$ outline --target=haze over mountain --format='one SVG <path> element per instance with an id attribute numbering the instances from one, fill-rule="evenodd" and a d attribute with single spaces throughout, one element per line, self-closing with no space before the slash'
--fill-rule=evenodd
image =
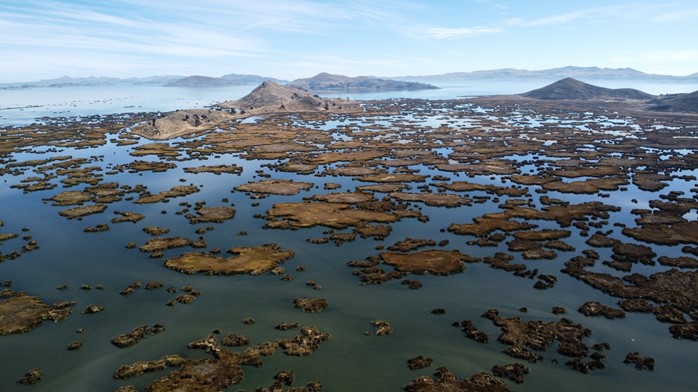
<path id="1" fill-rule="evenodd" d="M 629 99 L 646 100 L 655 98 L 657 97 L 635 89 L 627 88 L 613 89 L 601 87 L 586 83 L 573 78 L 565 78 L 544 87 L 530 91 L 521 95 L 525 97 L 546 100 L 583 100 L 606 99 Z"/>
<path id="2" fill-rule="evenodd" d="M 233 82 L 222 78 L 219 78 L 195 75 L 176 80 L 169 83 L 165 84 L 165 87 L 218 87 L 229 86 L 233 85 Z"/>
<path id="3" fill-rule="evenodd" d="M 465 72 L 458 72 L 435 75 L 411 76 L 394 77 L 391 79 L 417 81 L 429 83 L 460 82 L 474 80 L 557 80 L 569 77 L 588 80 L 631 80 L 653 82 L 698 82 L 698 73 L 682 76 L 676 76 L 652 74 L 645 73 L 631 68 L 610 68 L 588 67 L 566 66 L 566 67 L 537 70 L 528 70 L 511 68 Z"/>
<path id="4" fill-rule="evenodd" d="M 374 91 L 430 89 L 439 87 L 427 84 L 452 83 L 489 80 L 496 81 L 529 80 L 538 80 L 549 82 L 569 77 L 586 80 L 626 80 L 650 82 L 685 83 L 698 83 L 698 72 L 684 76 L 649 74 L 630 68 L 607 68 L 566 66 L 566 67 L 536 70 L 511 69 L 513 68 L 464 72 L 458 72 L 434 75 L 386 77 L 371 77 L 365 76 L 353 77 L 321 73 L 313 77 L 294 80 L 291 84 L 314 91 Z M 170 75 L 156 75 L 148 77 L 119 78 L 94 76 L 77 78 L 65 76 L 59 78 L 17 83 L 0 84 L 0 89 L 8 89 L 40 87 L 106 86 L 111 85 L 153 85 L 163 86 L 192 76 Z M 284 85 L 287 81 L 267 76 L 230 73 L 214 79 L 225 79 L 233 85 L 256 85 L 268 80 Z M 188 87 L 211 87 L 201 79 L 199 84 L 194 79 L 181 83 L 192 84 Z M 212 82 L 215 85 L 225 86 L 224 82 Z M 413 85 L 407 82 L 418 82 Z"/>
<path id="5" fill-rule="evenodd" d="M 173 75 L 156 75 L 148 77 L 119 78 L 107 77 L 102 76 L 98 77 L 93 76 L 87 77 L 76 77 L 64 76 L 57 78 L 15 83 L 0 84 L 0 88 L 6 89 L 11 88 L 51 87 L 98 86 L 123 85 L 163 85 L 174 81 L 183 78 L 183 76 Z"/>
<path id="6" fill-rule="evenodd" d="M 257 85 L 268 80 L 272 81 L 278 84 L 285 84 L 288 82 L 279 79 L 256 75 L 244 75 L 231 73 L 220 77 L 197 76 L 199 75 L 186 77 L 169 82 L 164 86 L 171 87 L 189 87 L 193 88 L 204 87 L 217 87 L 234 86 Z"/>
<path id="7" fill-rule="evenodd" d="M 351 77 L 326 73 L 321 73 L 310 78 L 305 78 L 297 79 L 289 83 L 289 85 L 313 91 L 350 91 L 354 92 L 373 91 L 415 90 L 436 89 L 439 87 L 423 83 L 385 79 L 375 77 L 365 76 Z"/>
<path id="8" fill-rule="evenodd" d="M 0 84 L 0 89 L 11 89 L 41 87 L 60 87 L 93 86 L 136 85 L 170 86 L 189 87 L 211 87 L 241 85 L 256 85 L 266 80 L 270 80 L 280 83 L 286 83 L 286 81 L 270 77 L 257 75 L 247 75 L 231 73 L 218 77 L 199 76 L 199 75 L 190 76 L 172 75 L 158 75 L 147 77 L 117 78 L 109 77 L 95 77 L 95 76 L 75 78 L 76 77 L 64 76 L 59 78 L 17 83 Z"/>
<path id="9" fill-rule="evenodd" d="M 268 80 L 273 82 L 277 84 L 286 84 L 289 82 L 287 80 L 279 79 L 271 77 L 255 75 L 241 74 L 229 73 L 220 77 L 231 82 L 235 85 L 257 85 L 262 83 Z"/>

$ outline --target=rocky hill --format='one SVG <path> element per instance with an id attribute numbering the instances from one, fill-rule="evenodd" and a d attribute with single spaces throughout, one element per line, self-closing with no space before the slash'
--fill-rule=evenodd
<path id="1" fill-rule="evenodd" d="M 250 116 L 290 113 L 359 113 L 364 111 L 360 101 L 353 101 L 338 99 L 323 99 L 307 91 L 294 87 L 280 85 L 271 81 L 265 81 L 241 99 L 223 102 L 213 106 L 209 109 L 198 109 L 180 110 L 168 113 L 132 127 L 132 133 L 151 139 L 160 140 L 212 131 L 226 123 Z"/>
<path id="2" fill-rule="evenodd" d="M 265 81 L 247 95 L 240 99 L 235 101 L 227 101 L 216 105 L 222 108 L 243 110 L 257 112 L 282 111 L 295 111 L 322 110 L 329 107 L 329 101 L 320 98 L 305 90 L 292 86 L 283 86 L 271 81 Z"/>
<path id="3" fill-rule="evenodd" d="M 291 86 L 318 92 L 359 92 L 382 91 L 416 90 L 433 89 L 439 88 L 429 84 L 414 82 L 383 79 L 366 76 L 351 77 L 326 73 L 321 73 L 310 78 L 296 79 L 288 84 Z"/>
<path id="4" fill-rule="evenodd" d="M 639 90 L 626 88 L 618 89 L 611 89 L 597 86 L 582 82 L 573 78 L 565 78 L 542 88 L 530 91 L 521 95 L 525 97 L 546 100 L 590 100 L 613 99 L 626 99 L 647 100 L 656 98 L 657 97 L 646 93 Z"/>
<path id="5" fill-rule="evenodd" d="M 173 81 L 168 83 L 163 86 L 168 87 L 196 87 L 194 88 L 203 87 L 221 87 L 234 85 L 231 81 L 221 78 L 202 76 L 195 75 Z"/>
<path id="6" fill-rule="evenodd" d="M 698 112 L 698 91 L 686 94 L 673 94 L 659 97 L 658 99 L 652 101 L 649 109 L 662 111 L 683 112 Z"/>

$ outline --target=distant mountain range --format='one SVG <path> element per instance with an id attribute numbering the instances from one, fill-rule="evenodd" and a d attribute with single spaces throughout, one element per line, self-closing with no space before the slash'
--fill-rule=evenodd
<path id="1" fill-rule="evenodd" d="M 7 89 L 13 89 L 37 87 L 63 87 L 86 86 L 99 86 L 122 85 L 163 85 L 182 78 L 182 76 L 170 75 L 161 75 L 139 78 L 134 77 L 125 79 L 108 77 L 96 77 L 92 76 L 75 78 L 76 77 L 65 76 L 53 79 L 47 79 L 38 81 L 0 84 L 0 88 Z"/>
<path id="2" fill-rule="evenodd" d="M 238 85 L 258 84 L 270 81 L 277 85 L 287 84 L 289 87 L 316 92 L 359 92 L 382 91 L 409 90 L 435 89 L 439 88 L 428 84 L 405 81 L 398 81 L 365 76 L 351 77 L 326 73 L 321 73 L 310 78 L 297 79 L 289 83 L 281 80 L 253 75 L 245 75 L 229 74 L 219 78 L 202 76 L 191 76 L 175 80 L 164 85 L 168 87 L 220 87 Z"/>
<path id="3" fill-rule="evenodd" d="M 227 80 L 231 82 L 235 85 L 257 85 L 262 83 L 266 81 L 271 81 L 277 84 L 286 84 L 289 82 L 287 80 L 279 79 L 266 76 L 251 75 L 241 74 L 236 74 L 232 73 L 221 76 L 221 78 Z"/>
<path id="4" fill-rule="evenodd" d="M 438 87 L 428 84 L 416 82 L 393 80 L 367 76 L 351 77 L 326 73 L 321 73 L 310 78 L 297 79 L 289 83 L 290 86 L 318 92 L 358 92 L 381 91 L 412 90 L 438 89 Z"/>
<path id="5" fill-rule="evenodd" d="M 93 86 L 136 85 L 170 86 L 191 87 L 212 87 L 242 85 L 256 85 L 268 80 L 283 84 L 287 83 L 287 81 L 265 76 L 236 74 L 231 73 L 220 77 L 192 76 L 187 77 L 178 75 L 162 75 L 138 78 L 139 77 L 127 78 L 97 77 L 92 76 L 76 78 L 68 76 L 64 76 L 59 78 L 28 82 L 12 83 L 0 84 L 0 89 L 16 89 L 38 87 L 60 87 Z"/>
<path id="6" fill-rule="evenodd" d="M 220 77 L 161 75 L 140 78 L 84 77 L 77 78 L 65 76 L 59 78 L 28 82 L 0 84 L 0 89 L 16 89 L 36 87 L 108 86 L 113 85 L 138 85 L 204 87 L 243 85 L 257 85 L 268 79 L 278 84 L 288 84 L 314 91 L 377 91 L 430 89 L 444 83 L 466 83 L 472 81 L 518 81 L 522 80 L 539 81 L 548 83 L 568 77 L 587 81 L 602 80 L 622 81 L 626 80 L 665 83 L 698 83 L 698 73 L 684 76 L 649 74 L 630 68 L 609 68 L 568 66 L 543 70 L 501 69 L 466 72 L 458 72 L 435 75 L 388 77 L 381 78 L 368 76 L 352 77 L 322 73 L 310 78 L 297 79 L 292 82 L 266 76 L 237 74 L 231 73 Z"/>
<path id="7" fill-rule="evenodd" d="M 229 86 L 233 85 L 233 82 L 222 78 L 219 78 L 195 75 L 175 80 L 164 85 L 166 87 L 218 87 Z"/>
<path id="8" fill-rule="evenodd" d="M 698 83 L 698 72 L 685 76 L 677 76 L 649 74 L 630 68 L 609 68 L 569 66 L 565 67 L 539 70 L 505 69 L 487 70 L 467 72 L 458 72 L 434 75 L 391 77 L 391 79 L 409 81 L 415 81 L 429 83 L 443 83 L 464 82 L 476 80 L 544 80 L 551 81 L 563 79 L 568 77 L 586 80 L 628 80 L 654 82 L 674 82 L 681 83 L 685 82 Z"/>
<path id="9" fill-rule="evenodd" d="M 279 84 L 284 84 L 288 81 L 255 75 L 228 74 L 221 77 L 193 76 L 186 77 L 172 81 L 164 85 L 167 87 L 190 87 L 194 88 L 201 87 L 222 87 L 229 86 L 252 85 L 256 85 L 269 80 Z"/>

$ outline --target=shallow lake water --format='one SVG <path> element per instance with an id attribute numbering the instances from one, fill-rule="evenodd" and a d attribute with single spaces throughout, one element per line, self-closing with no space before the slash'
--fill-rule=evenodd
<path id="1" fill-rule="evenodd" d="M 115 86 L 84 86 L 52 88 L 0 89 L 0 127 L 21 125 L 39 121 L 44 117 L 64 117 L 83 116 L 133 112 L 165 112 L 179 109 L 200 108 L 224 101 L 239 99 L 254 89 L 255 85 L 208 88 L 190 88 L 143 85 L 117 85 Z M 386 99 L 405 98 L 428 99 L 453 99 L 486 95 L 519 94 L 544 86 L 556 80 L 505 81 L 501 80 L 487 80 L 489 81 L 449 82 L 436 84 L 439 89 L 427 90 L 371 92 L 367 93 L 341 92 L 323 92 L 320 96 L 358 99 Z M 591 80 L 586 82 L 608 88 L 636 88 L 651 94 L 688 93 L 698 90 L 698 83 L 652 83 L 630 80 L 623 81 L 603 80 Z"/>
<path id="2" fill-rule="evenodd" d="M 482 258 L 507 249 L 505 243 L 493 248 L 468 245 L 469 236 L 459 236 L 444 230 L 450 223 L 464 223 L 489 212 L 497 212 L 506 195 L 496 202 L 484 191 L 467 192 L 469 197 L 489 197 L 484 203 L 454 208 L 431 207 L 414 202 L 430 220 L 404 219 L 393 224 L 391 234 L 382 241 L 361 238 L 341 245 L 308 243 L 307 239 L 323 237 L 324 226 L 291 231 L 264 228 L 265 220 L 253 217 L 281 202 L 299 202 L 308 196 L 334 192 L 323 189 L 326 182 L 339 183 L 343 192 L 365 184 L 351 177 L 324 177 L 272 171 L 265 166 L 278 160 L 246 160 L 241 153 L 223 153 L 200 160 L 171 161 L 177 166 L 163 173 L 146 172 L 106 174 L 112 166 L 135 160 L 129 154 L 135 147 L 150 142 L 140 138 L 137 145 L 119 146 L 109 140 L 104 146 L 85 149 L 60 148 L 58 153 L 17 152 L 9 158 L 24 161 L 58 155 L 101 158 L 89 164 L 102 167 L 103 181 L 129 185 L 145 184 L 153 195 L 177 185 L 195 184 L 201 191 L 162 203 L 135 205 L 129 199 L 110 204 L 105 212 L 70 221 L 58 215 L 60 209 L 43 200 L 65 190 L 56 178 L 57 189 L 26 193 L 9 187 L 34 174 L 30 169 L 22 175 L 0 177 L 0 232 L 19 233 L 25 226 L 41 248 L 0 264 L 0 281 L 13 280 L 12 290 L 34 294 L 49 304 L 64 300 L 76 301 L 74 313 L 61 323 L 46 322 L 27 333 L 0 336 L 0 390 L 29 390 L 15 384 L 28 368 L 42 367 L 44 380 L 30 389 L 34 391 L 76 390 L 105 391 L 132 384 L 141 389 L 169 372 L 165 370 L 122 381 L 110 376 L 120 365 L 176 353 L 188 358 L 208 358 L 204 351 L 187 349 L 187 344 L 216 331 L 241 333 L 256 343 L 297 335 L 299 330 L 280 331 L 273 328 L 279 322 L 299 322 L 332 334 L 313 355 L 300 358 L 287 356 L 280 352 L 265 358 L 263 368 L 243 367 L 245 381 L 228 389 L 250 391 L 273 382 L 272 376 L 281 369 L 294 369 L 298 386 L 317 379 L 327 391 L 396 391 L 416 377 L 443 365 L 461 377 L 491 371 L 492 365 L 520 362 L 501 353 L 507 346 L 495 341 L 501 330 L 479 316 L 489 308 L 498 308 L 502 316 L 545 321 L 560 320 L 549 311 L 558 305 L 569 311 L 563 316 L 594 331 L 585 343 L 611 342 L 605 369 L 584 375 L 563 365 L 567 359 L 550 346 L 540 363 L 526 365 L 532 370 L 521 385 L 506 381 L 512 390 L 619 391 L 657 390 L 692 391 L 698 383 L 693 367 L 698 357 L 696 343 L 672 339 L 667 325 L 657 322 L 652 314 L 628 313 L 625 319 L 588 318 L 575 310 L 588 299 L 612 305 L 618 301 L 560 272 L 564 262 L 589 246 L 576 229 L 565 241 L 578 249 L 573 252 L 559 251 L 556 259 L 525 262 L 542 273 L 557 275 L 558 283 L 549 290 L 534 290 L 533 280 L 517 277 L 482 263 L 469 264 L 463 273 L 447 276 L 417 275 L 424 287 L 410 291 L 396 279 L 380 285 L 362 285 L 346 262 L 377 254 L 376 244 L 389 245 L 408 237 L 450 241 L 444 248 Z M 295 252 L 295 256 L 281 265 L 296 278 L 286 283 L 274 274 L 222 276 L 188 275 L 165 268 L 161 260 L 125 246 L 128 242 L 145 243 L 143 226 L 161 226 L 172 230 L 166 235 L 197 238 L 196 228 L 209 226 L 214 229 L 203 234 L 208 249 L 276 243 Z M 616 223 L 634 226 L 633 208 L 644 208 L 658 196 L 629 184 L 626 191 L 611 191 L 605 200 L 597 194 L 581 195 L 550 191 L 547 196 L 575 203 L 599 201 L 622 207 L 611 214 L 607 228 Z M 257 200 L 233 188 L 258 179 L 260 169 L 274 178 L 313 182 L 314 188 L 294 196 L 271 196 Z M 191 225 L 182 214 L 180 203 L 194 204 L 204 200 L 208 206 L 235 205 L 235 218 L 219 223 Z M 174 296 L 163 289 L 151 291 L 140 289 L 128 297 L 117 294 L 134 281 L 161 281 L 167 287 L 193 286 L 202 293 L 191 305 L 165 306 Z M 422 119 L 407 114 L 397 121 L 420 122 L 420 133 L 442 125 L 461 129 L 478 127 L 483 117 L 451 118 L 449 112 L 426 114 Z M 109 343 L 111 338 L 139 326 L 161 323 L 167 330 L 122 350 Z M 501 186 L 514 185 L 506 176 L 448 174 L 422 164 L 409 167 L 426 175 L 449 175 L 452 179 Z M 102 233 L 83 233 L 86 227 L 108 222 L 116 211 L 138 211 L 146 216 L 141 222 L 112 224 L 110 230 Z M 329 307 L 319 314 L 304 313 L 291 305 L 297 296 L 319 296 L 328 300 Z M 242 174 L 188 174 L 182 169 L 202 165 L 235 164 L 244 168 Z M 655 371 L 639 371 L 622 363 L 626 353 L 636 351 L 656 358 Z M 460 328 L 450 324 L 468 318 L 491 337 L 488 345 L 466 338 Z M 205 97 L 134 108 L 153 111 L 208 104 Z M 329 121 L 322 125 L 306 124 L 332 134 L 340 127 L 363 129 L 365 118 L 358 117 L 349 122 Z M 373 319 L 389 320 L 395 331 L 389 336 L 366 335 Z M 405 360 L 418 354 L 434 358 L 433 367 L 417 371 L 408 370 Z M 697 181 L 674 179 L 660 192 L 682 191 L 690 195 Z M 651 245 L 658 255 L 681 257 L 680 247 Z M 506 160 L 556 162 L 556 157 L 510 155 Z M 551 119 L 517 117 L 502 121 L 510 126 L 523 120 L 533 127 Z M 401 129 L 390 117 L 370 120 L 373 126 Z M 636 265 L 632 271 L 647 274 L 668 269 L 664 267 Z M 80 108 L 80 115 L 115 109 L 97 101 L 95 110 Z M 106 308 L 99 314 L 81 314 L 80 310 L 94 303 Z M 3 254 L 14 249 L 19 238 L 0 244 Z M 84 343 L 81 349 L 70 353 L 65 347 L 74 340 Z M 541 228 L 558 228 L 554 222 L 531 220 Z M 164 259 L 180 255 L 183 249 L 165 250 Z M 59 103 L 56 115 L 76 115 Z M 612 237 L 635 243 L 615 228 Z M 610 249 L 596 249 L 604 260 L 610 258 Z M 336 141 L 348 140 L 350 132 L 337 133 Z M 305 283 L 315 281 L 323 287 L 316 292 Z M 436 151 L 444 156 L 452 155 L 454 149 L 444 148 Z M 430 314 L 433 308 L 445 308 L 446 315 Z M 23 121 L 0 111 L 10 123 Z M 44 111 L 27 109 L 27 119 Z M 255 325 L 242 324 L 247 316 L 255 318 Z M 696 210 L 691 210 L 685 219 L 696 220 Z M 695 167 L 680 174 L 698 175 Z M 156 162 L 157 157 L 149 156 L 136 159 Z M 331 164 L 319 167 L 316 173 L 336 166 Z M 79 290 L 84 283 L 92 286 L 92 290 Z M 536 166 L 522 166 L 522 171 L 535 170 Z M 536 194 L 533 198 L 538 209 L 542 207 Z M 65 291 L 55 289 L 62 284 L 69 286 Z M 583 120 L 605 122 L 607 118 Z M 608 270 L 599 263 L 594 269 Z M 172 146 L 184 139 L 169 141 Z M 667 150 L 667 154 L 686 153 Z"/>

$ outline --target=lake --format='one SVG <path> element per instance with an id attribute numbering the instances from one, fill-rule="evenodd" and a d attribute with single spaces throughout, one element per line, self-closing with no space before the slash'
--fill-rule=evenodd
<path id="1" fill-rule="evenodd" d="M 189 108 L 200 108 L 227 100 L 234 100 L 242 97 L 254 89 L 256 85 L 213 88 L 188 88 L 153 86 L 121 86 L 101 86 L 46 88 L 34 88 L 11 90 L 0 90 L 0 126 L 17 126 L 31 123 L 45 116 L 52 117 L 67 117 L 130 112 L 163 112 Z M 324 96 L 336 96 L 354 99 L 382 99 L 403 98 L 448 99 L 485 95 L 518 94 L 542 87 L 555 81 L 476 81 L 467 83 L 440 83 L 437 90 L 393 91 L 382 92 L 322 94 Z M 609 88 L 636 88 L 651 94 L 686 93 L 698 90 L 698 84 L 650 83 L 638 81 L 619 81 L 600 80 L 587 82 Z"/>
<path id="2" fill-rule="evenodd" d="M 696 342 L 672 337 L 668 323 L 658 321 L 652 313 L 626 312 L 623 318 L 587 317 L 577 310 L 590 299 L 618 309 L 620 299 L 560 270 L 586 250 L 598 252 L 598 261 L 583 271 L 621 277 L 631 274 L 605 265 L 621 252 L 588 244 L 589 235 L 599 233 L 623 243 L 648 246 L 659 257 L 687 257 L 682 244 L 647 243 L 622 234 L 623 227 L 636 228 L 638 218 L 696 221 L 697 173 L 692 145 L 668 147 L 644 137 L 660 131 L 684 135 L 674 124 L 580 110 L 561 114 L 522 108 L 485 108 L 448 102 L 390 112 L 391 101 L 375 113 L 344 115 L 289 115 L 253 118 L 229 124 L 210 134 L 157 142 L 134 136 L 114 124 L 136 122 L 128 117 L 107 120 L 94 130 L 81 122 L 42 126 L 26 136 L 26 146 L 4 138 L 0 183 L 0 233 L 19 234 L 0 243 L 0 254 L 18 253 L 18 258 L 0 261 L 0 282 L 11 281 L 11 289 L 41 298 L 46 304 L 74 300 L 74 312 L 63 322 L 46 321 L 27 332 L 0 336 L 0 385 L 3 391 L 28 390 L 15 382 L 30 368 L 42 368 L 44 378 L 31 390 L 115 390 L 132 384 L 139 391 L 175 369 L 166 369 L 123 380 L 114 379 L 113 372 L 122 365 L 177 354 L 188 360 L 213 359 L 213 355 L 186 346 L 211 334 L 220 339 L 233 332 L 246 336 L 254 345 L 300 335 L 300 329 L 275 329 L 282 322 L 312 325 L 331 335 L 310 356 L 296 357 L 277 352 L 261 357 L 264 367 L 243 366 L 244 380 L 226 390 L 252 390 L 272 384 L 279 370 L 294 370 L 297 388 L 318 379 L 326 391 L 397 391 L 420 375 L 431 376 L 441 365 L 464 379 L 502 364 L 521 363 L 531 370 L 522 385 L 500 377 L 509 389 L 521 391 L 559 390 L 576 391 L 660 390 L 693 391 L 698 380 L 694 371 Z M 76 117 L 102 114 L 200 107 L 245 95 L 253 85 L 226 89 L 189 89 L 154 87 L 93 87 L 0 91 L 0 121 L 6 126 L 20 126 L 43 116 Z M 270 213 L 278 205 L 320 202 L 313 197 L 343 192 L 356 196 L 362 186 L 391 184 L 391 175 L 411 178 L 397 183 L 405 189 L 369 192 L 373 199 L 346 207 L 367 214 L 381 212 L 396 216 L 385 239 L 351 234 L 361 226 L 332 227 L 333 216 L 307 228 L 292 226 L 307 217 L 290 217 L 286 223 L 294 230 L 268 227 L 284 218 Z M 534 364 L 502 352 L 512 346 L 500 338 L 502 328 L 481 315 L 494 307 L 502 317 L 565 327 L 565 319 L 590 330 L 579 339 L 590 352 L 579 357 L 588 362 L 592 352 L 604 356 L 605 368 L 584 373 L 567 366 L 561 338 L 543 350 L 530 349 L 544 358 Z M 427 249 L 469 255 L 463 271 L 444 276 L 417 271 L 373 285 L 361 279 L 370 273 L 347 263 L 365 261 L 408 238 L 434 241 L 407 254 Z M 163 266 L 164 261 L 192 251 L 232 258 L 228 248 L 255 247 L 271 243 L 296 252 L 274 273 L 229 275 L 185 274 Z M 548 258 L 529 257 L 511 245 L 516 231 L 495 230 L 482 237 L 458 233 L 453 227 L 496 212 L 512 224 L 531 223 L 538 230 L 567 230 L 559 242 L 536 248 L 555 252 Z M 538 86 L 485 84 L 477 86 L 446 86 L 441 90 L 349 95 L 353 98 L 448 98 L 484 94 L 522 92 Z M 203 249 L 191 245 L 163 250 L 161 255 L 138 250 L 153 238 L 142 229 L 155 226 L 170 230 L 158 237 L 204 240 Z M 313 184 L 293 195 L 261 194 L 236 190 L 239 185 L 270 179 Z M 58 213 L 80 205 L 55 206 L 58 194 L 73 191 L 89 198 L 83 204 L 103 204 L 106 210 L 71 220 Z M 166 329 L 128 348 L 117 348 L 110 340 L 137 327 L 161 323 Z M 191 223 L 188 216 L 202 206 L 233 206 L 235 217 L 219 222 Z M 555 207 L 597 202 L 565 225 L 543 212 Z M 620 179 L 620 185 L 577 193 L 557 184 L 610 179 Z M 318 313 L 303 312 L 292 305 L 296 297 L 326 298 L 329 307 Z M 638 370 L 622 361 L 632 351 L 656 359 L 655 371 Z M 528 277 L 484 261 L 500 252 L 512 255 L 510 264 L 523 264 Z M 631 272 L 647 277 L 671 270 L 665 264 L 630 262 Z M 138 203 L 139 198 L 168 192 L 178 186 L 192 186 L 196 192 L 169 196 L 156 203 Z M 240 174 L 192 173 L 189 169 L 217 165 L 241 167 Z M 466 319 L 490 338 L 486 344 L 467 338 L 460 323 Z M 191 303 L 166 306 L 189 286 L 202 293 Z M 410 371 L 406 361 L 419 354 L 433 359 L 433 366 Z M 642 190 L 636 180 L 644 175 L 663 184 L 660 191 Z M 451 208 L 424 201 L 440 195 L 461 196 Z M 387 320 L 395 331 L 380 337 L 370 322 Z M 137 222 L 113 223 L 125 210 L 145 216 Z M 135 162 L 170 165 L 162 172 L 135 168 Z M 290 162 L 313 166 L 309 172 L 286 170 Z M 537 175 L 558 179 L 553 183 L 525 183 Z M 51 140 L 50 133 L 78 129 L 61 140 Z M 386 177 L 345 174 L 361 168 Z M 91 304 L 104 307 L 98 314 L 81 313 Z M 410 290 L 402 278 L 421 282 L 422 288 Z M 448 189 L 445 184 L 468 183 L 469 190 Z M 108 232 L 84 232 L 87 228 L 107 224 Z M 536 283 L 555 278 L 551 287 L 535 288 Z M 688 324 L 696 314 L 677 310 Z M 147 282 L 162 282 L 163 288 L 144 289 Z M 138 286 L 131 295 L 119 295 L 129 285 Z M 113 200 L 105 197 L 112 190 L 124 191 Z M 40 248 L 21 251 L 33 239 Z M 74 341 L 83 344 L 79 350 L 66 350 Z M 393 272 L 393 266 L 381 261 L 378 267 Z M 566 314 L 552 314 L 553 307 L 563 307 Z M 49 189 L 31 191 L 30 185 L 44 185 Z M 688 278 L 696 268 L 679 269 Z M 657 216 L 645 212 L 661 208 L 664 213 Z M 610 350 L 590 348 L 608 342 Z M 249 346 L 225 348 L 241 353 Z M 417 193 L 416 201 L 398 201 Z M 95 185 L 113 184 L 96 191 Z"/>

